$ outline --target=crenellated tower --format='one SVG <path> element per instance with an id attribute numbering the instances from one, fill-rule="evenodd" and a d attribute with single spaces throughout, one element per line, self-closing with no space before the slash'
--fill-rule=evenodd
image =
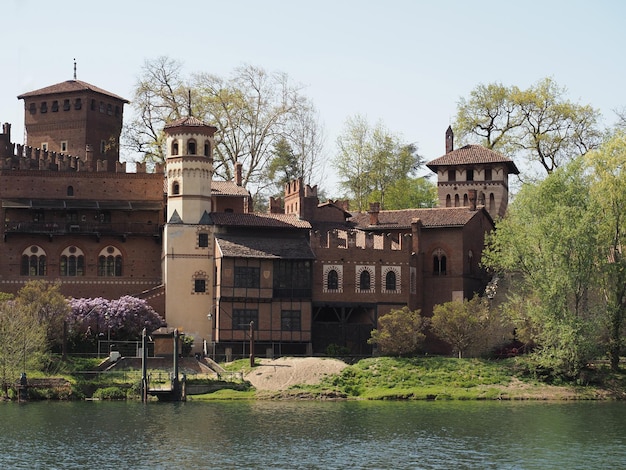
<path id="1" fill-rule="evenodd" d="M 201 351 L 203 341 L 211 342 L 211 325 L 207 318 L 213 297 L 215 268 L 213 226 L 210 216 L 211 210 L 211 183 L 213 171 L 212 153 L 214 144 L 213 136 L 217 129 L 193 117 L 186 117 L 165 126 L 167 152 L 166 157 L 167 212 L 164 233 L 163 269 L 166 297 L 166 320 L 169 326 L 182 329 L 185 334 L 194 336 L 194 351 Z"/>

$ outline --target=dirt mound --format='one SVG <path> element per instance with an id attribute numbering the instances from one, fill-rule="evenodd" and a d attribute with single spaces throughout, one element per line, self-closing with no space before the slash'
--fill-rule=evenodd
<path id="1" fill-rule="evenodd" d="M 257 366 L 244 377 L 258 390 L 269 390 L 273 391 L 284 390 L 294 385 L 303 384 L 318 384 L 324 376 L 340 373 L 348 365 L 342 361 L 337 359 L 308 357 L 302 358 L 285 357 L 277 359 L 265 359 L 257 360 Z"/>

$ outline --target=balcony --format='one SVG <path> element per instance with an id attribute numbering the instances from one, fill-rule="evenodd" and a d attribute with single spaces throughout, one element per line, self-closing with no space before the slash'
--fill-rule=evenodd
<path id="1" fill-rule="evenodd" d="M 98 237 L 104 235 L 121 236 L 125 237 L 131 235 L 160 236 L 160 228 L 158 224 L 133 222 L 111 223 L 98 223 L 76 222 L 65 223 L 45 222 L 16 222 L 9 222 L 5 224 L 5 236 L 10 233 L 31 234 L 40 234 L 47 235 L 51 237 L 57 235 L 94 235 Z"/>

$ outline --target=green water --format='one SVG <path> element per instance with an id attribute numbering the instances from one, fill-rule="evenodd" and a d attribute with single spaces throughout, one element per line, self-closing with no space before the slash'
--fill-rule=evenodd
<path id="1" fill-rule="evenodd" d="M 101 402 L 0 404 L 0 468 L 83 469 L 239 468 L 322 469 L 562 469 L 626 468 L 626 403 L 612 402 L 553 403 L 539 402 L 306 402 L 253 401 L 249 402 L 185 403 L 111 403 Z"/>

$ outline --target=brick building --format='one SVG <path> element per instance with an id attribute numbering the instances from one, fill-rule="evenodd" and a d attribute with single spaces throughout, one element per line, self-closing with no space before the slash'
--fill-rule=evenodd
<path id="1" fill-rule="evenodd" d="M 26 146 L 11 142 L 10 125 L 4 123 L 0 139 L 0 198 L 3 217 L 0 272 L 0 291 L 15 292 L 29 279 L 59 280 L 67 296 L 116 298 L 126 294 L 146 298 L 164 316 L 170 327 L 177 327 L 194 337 L 194 350 L 235 356 L 249 353 L 250 329 L 254 332 L 256 354 L 269 355 L 322 353 L 334 345 L 359 355 L 372 353 L 367 341 L 380 316 L 404 305 L 430 315 L 435 304 L 470 297 L 484 288 L 487 279 L 479 267 L 485 234 L 494 228 L 493 218 L 503 216 L 508 198 L 508 175 L 518 171 L 510 160 L 477 145 L 454 150 L 451 128 L 446 134 L 446 154 L 427 165 L 438 174 L 439 208 L 383 211 L 374 203 L 366 214 L 351 214 L 345 201 L 318 201 L 317 189 L 297 180 L 286 185 L 283 199 L 271 199 L 269 213 L 253 213 L 249 192 L 242 186 L 240 165 L 235 170 L 235 181 L 213 181 L 213 127 L 190 116 L 166 125 L 167 161 L 150 172 L 140 163 L 133 174 L 119 160 L 118 146 L 125 99 L 81 81 L 72 80 L 18 96 L 25 103 Z"/>

